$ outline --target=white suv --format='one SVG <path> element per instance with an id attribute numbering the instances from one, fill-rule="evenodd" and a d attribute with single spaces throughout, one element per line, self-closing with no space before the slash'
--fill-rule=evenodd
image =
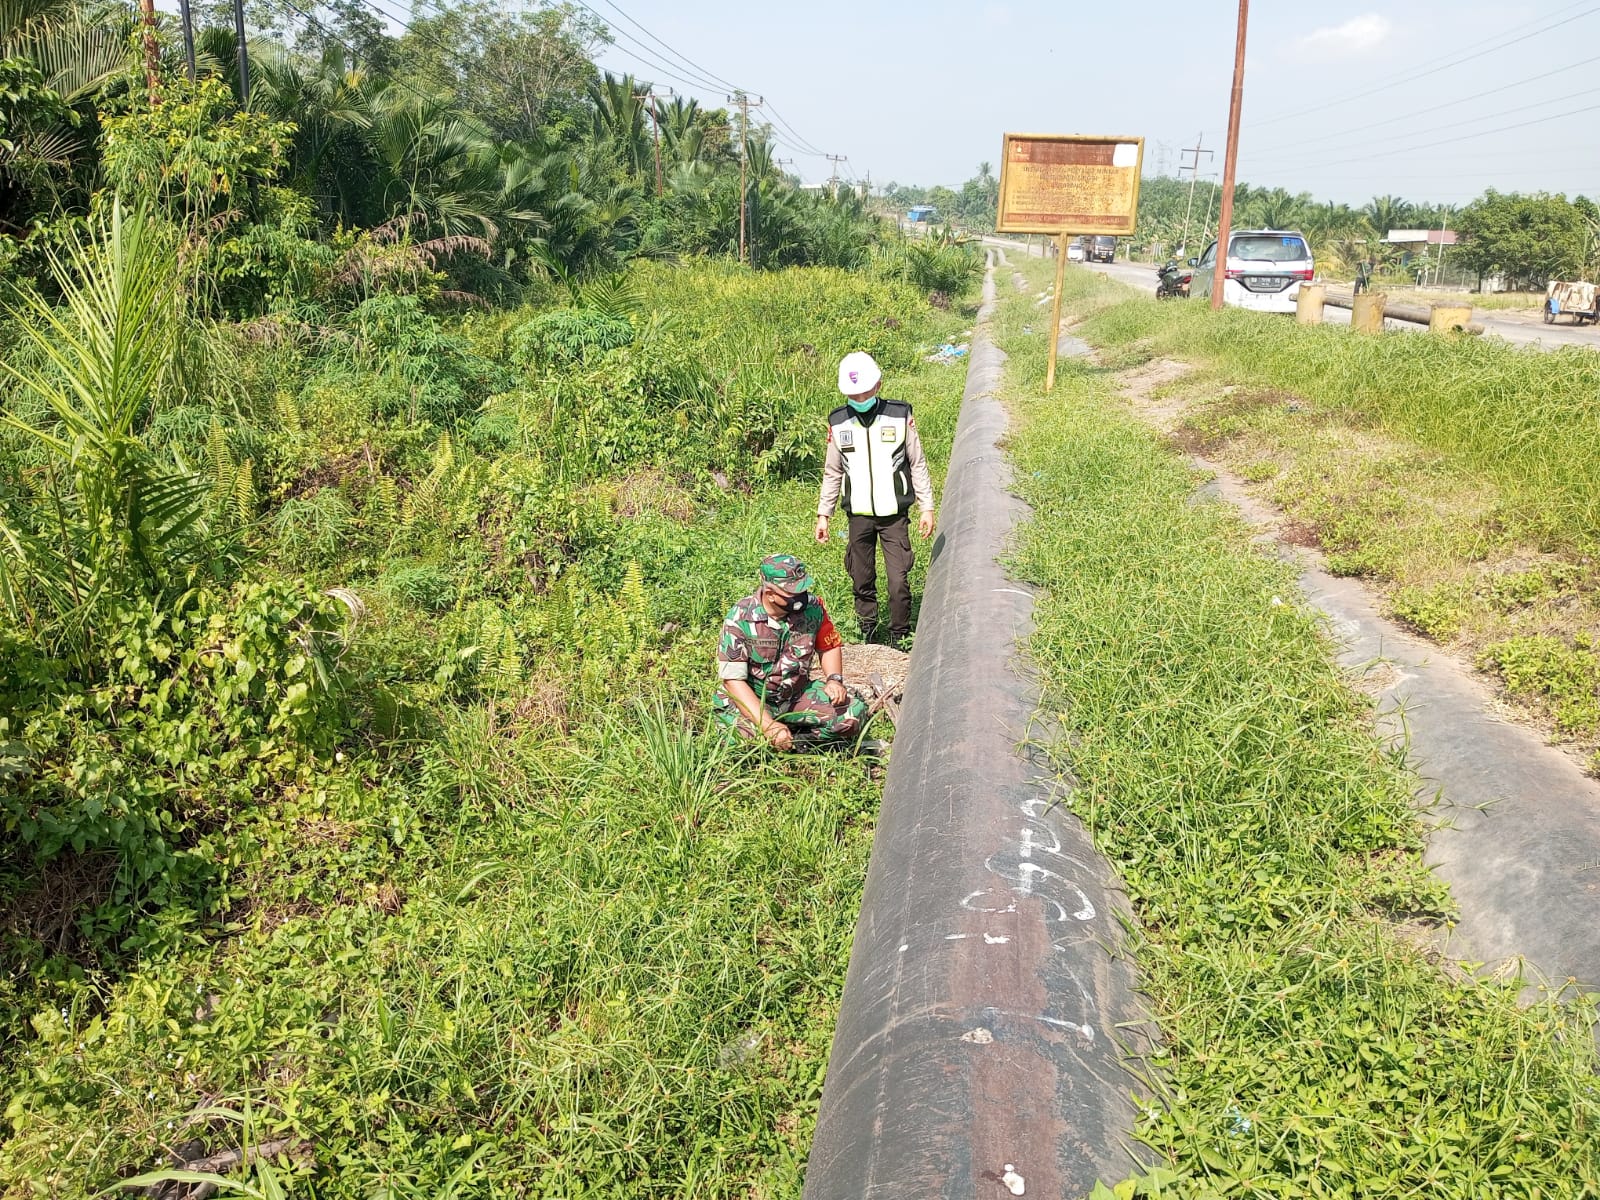
<path id="1" fill-rule="evenodd" d="M 1229 253 L 1225 267 L 1224 303 L 1258 311 L 1291 313 L 1295 311 L 1300 284 L 1314 279 L 1315 269 L 1312 254 L 1304 236 L 1296 231 L 1264 230 L 1237 230 L 1230 233 Z M 1199 259 L 1189 259 L 1194 272 L 1190 290 L 1191 297 L 1209 297 L 1212 290 L 1217 247 L 1214 240 Z"/>

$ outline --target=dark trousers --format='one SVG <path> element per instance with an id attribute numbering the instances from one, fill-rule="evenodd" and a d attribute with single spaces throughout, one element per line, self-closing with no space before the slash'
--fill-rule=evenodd
<path id="1" fill-rule="evenodd" d="M 845 567 L 852 581 L 855 610 L 864 631 L 877 625 L 879 612 L 876 571 L 877 546 L 881 543 L 886 570 L 889 599 L 891 636 L 902 637 L 911 631 L 911 595 L 909 576 L 914 560 L 908 512 L 891 517 L 849 515 Z"/>

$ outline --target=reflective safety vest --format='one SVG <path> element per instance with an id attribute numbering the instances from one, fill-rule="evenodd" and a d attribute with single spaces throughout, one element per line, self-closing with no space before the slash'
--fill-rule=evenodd
<path id="1" fill-rule="evenodd" d="M 914 497 L 906 446 L 912 410 L 908 404 L 885 399 L 870 424 L 864 424 L 848 405 L 839 406 L 830 415 L 831 434 L 845 462 L 841 501 L 847 512 L 855 515 L 889 517 L 905 512 L 912 504 Z"/>

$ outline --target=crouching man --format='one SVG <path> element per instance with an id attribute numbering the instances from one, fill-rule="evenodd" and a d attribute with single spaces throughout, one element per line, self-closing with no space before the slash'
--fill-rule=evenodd
<path id="1" fill-rule="evenodd" d="M 717 655 L 720 683 L 713 703 L 720 722 L 743 737 L 763 736 L 774 749 L 787 751 L 853 741 L 860 733 L 867 717 L 866 705 L 851 696 L 844 685 L 842 642 L 821 599 L 812 593 L 813 582 L 805 565 L 790 554 L 765 557 L 759 568 L 758 588 L 731 607 L 723 626 Z M 812 653 L 820 654 L 823 679 L 811 679 Z"/>

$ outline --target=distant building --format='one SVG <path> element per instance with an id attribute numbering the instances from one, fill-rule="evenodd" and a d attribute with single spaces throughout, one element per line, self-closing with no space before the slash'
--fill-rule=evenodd
<path id="1" fill-rule="evenodd" d="M 937 207 L 932 205 L 917 205 L 911 207 L 907 212 L 907 220 L 911 222 L 931 222 L 937 219 Z"/>
<path id="2" fill-rule="evenodd" d="M 1450 246 L 1456 245 L 1458 238 L 1456 232 L 1448 229 L 1425 230 L 1390 230 L 1383 240 L 1387 243 L 1401 245 L 1411 248 L 1418 248 L 1437 245 Z"/>

